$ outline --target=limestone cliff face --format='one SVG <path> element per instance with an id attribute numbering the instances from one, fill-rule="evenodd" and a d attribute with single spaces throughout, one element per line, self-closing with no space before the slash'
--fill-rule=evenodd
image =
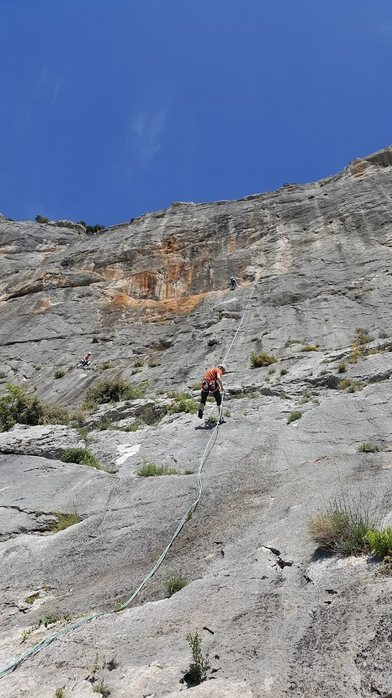
<path id="1" fill-rule="evenodd" d="M 345 289 L 348 275 L 351 281 L 361 279 L 361 266 L 372 263 L 372 257 L 390 244 L 389 218 L 391 201 L 391 147 L 367 158 L 354 161 L 343 173 L 310 185 L 287 185 L 278 191 L 248 197 L 240 201 L 203 204 L 176 203 L 167 210 L 142 216 L 131 223 L 118 225 L 91 237 L 65 228 L 55 230 L 47 225 L 28 222 L 15 224 L 1 219 L 1 301 L 33 295 L 31 311 L 48 312 L 53 304 L 52 298 L 37 295 L 57 291 L 61 304 L 66 303 L 73 297 L 61 290 L 91 286 L 97 301 L 97 310 L 104 319 L 133 321 L 136 315 L 144 321 L 168 318 L 168 313 L 188 312 L 216 290 L 225 290 L 232 272 L 245 283 L 257 278 L 261 283 L 267 281 L 270 294 L 277 304 L 285 303 L 281 288 L 282 277 L 286 288 L 290 286 L 288 302 L 311 297 L 333 282 L 336 291 Z"/>
<path id="2" fill-rule="evenodd" d="M 48 635 L 97 610 L 110 610 L 130 597 L 160 556 L 195 496 L 197 471 L 212 432 L 193 413 L 179 410 L 174 395 L 186 391 L 195 405 L 205 369 L 228 356 L 224 407 L 227 421 L 215 434 L 212 451 L 204 466 L 202 498 L 162 565 L 131 605 L 119 613 L 104 615 L 61 637 L 0 682 L 0 694 L 12 698 L 50 697 L 63 685 L 66 695 L 88 696 L 101 679 L 117 698 L 178 698 L 190 660 L 186 636 L 198 629 L 212 662 L 208 680 L 191 691 L 195 698 L 369 697 L 386 695 L 392 688 L 391 650 L 392 576 L 380 574 L 380 561 L 371 556 L 323 556 L 307 530 L 311 514 L 342 502 L 381 528 L 392 524 L 392 404 L 390 399 L 392 368 L 392 147 L 351 163 L 342 173 L 308 185 L 287 184 L 278 191 L 210 204 L 180 203 L 90 236 L 81 228 L 0 219 L 0 393 L 7 382 L 22 384 L 50 402 L 75 407 L 83 402 L 87 388 L 119 377 L 146 390 L 145 398 L 104 405 L 85 418 L 83 431 L 75 425 L 19 426 L 0 435 L 0 671 Z M 65 449 L 87 446 L 104 470 L 59 460 Z M 139 468 L 147 462 L 178 472 L 170 477 L 139 477 Z M 60 514 L 77 510 L 80 522 L 54 534 L 52 526 Z M 168 576 L 181 574 L 189 584 L 169 599 L 165 588 Z M 266 367 L 252 368 L 251 354 L 268 352 L 276 362 Z M 85 372 L 75 367 L 84 352 L 92 351 L 92 365 Z M 231 273 L 240 280 L 235 292 L 227 288 Z M 106 667 L 114 656 L 119 663 L 118 672 Z M 358 448 L 367 442 L 375 448 L 369 453 Z"/>

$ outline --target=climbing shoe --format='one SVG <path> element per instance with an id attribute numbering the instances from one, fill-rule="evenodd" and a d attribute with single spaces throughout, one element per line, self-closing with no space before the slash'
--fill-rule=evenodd
<path id="1" fill-rule="evenodd" d="M 219 419 L 219 424 L 226 423 L 226 419 L 223 417 L 221 417 L 220 421 Z"/>
<path id="2" fill-rule="evenodd" d="M 198 411 L 198 416 L 201 420 L 203 417 L 203 412 L 200 408 Z"/>

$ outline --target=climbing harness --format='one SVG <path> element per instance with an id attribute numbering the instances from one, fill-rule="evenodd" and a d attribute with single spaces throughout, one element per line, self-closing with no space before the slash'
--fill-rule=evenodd
<path id="1" fill-rule="evenodd" d="M 202 490 L 202 474 L 204 466 L 213 447 L 216 441 L 223 413 L 224 392 L 223 390 L 218 421 L 210 435 L 201 458 L 197 473 L 197 495 L 195 501 L 190 505 L 179 523 L 166 547 L 153 567 L 127 601 L 115 610 L 111 610 L 96 612 L 72 624 L 40 642 L 19 658 L 0 671 L 0 679 L 4 678 L 7 674 L 15 670 L 25 661 L 46 647 L 58 638 L 90 621 L 110 614 L 119 612 L 129 606 L 137 596 L 141 590 L 157 571 L 163 562 L 175 540 L 177 538 L 185 524 L 196 509 L 201 498 Z M 253 293 L 256 283 L 256 279 L 251 288 L 241 320 L 230 345 L 223 360 L 225 364 L 234 343 L 243 324 Z"/>

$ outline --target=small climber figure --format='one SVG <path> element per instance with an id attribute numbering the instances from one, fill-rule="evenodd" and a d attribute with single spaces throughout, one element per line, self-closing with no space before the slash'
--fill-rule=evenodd
<path id="1" fill-rule="evenodd" d="M 202 382 L 201 399 L 198 412 L 198 417 L 201 419 L 203 415 L 204 408 L 209 394 L 211 392 L 215 399 L 218 410 L 218 419 L 220 415 L 219 424 L 227 422 L 224 417 L 220 416 L 221 412 L 222 396 L 221 394 L 224 390 L 222 380 L 222 375 L 227 371 L 225 364 L 220 363 L 215 367 L 208 370 Z"/>
<path id="2" fill-rule="evenodd" d="M 77 368 L 87 366 L 91 365 L 90 364 L 90 359 L 91 353 L 87 353 L 80 362 L 77 367 Z"/>
<path id="3" fill-rule="evenodd" d="M 235 276 L 233 274 L 230 278 L 230 286 L 231 290 L 234 290 L 237 286 L 237 280 Z"/>

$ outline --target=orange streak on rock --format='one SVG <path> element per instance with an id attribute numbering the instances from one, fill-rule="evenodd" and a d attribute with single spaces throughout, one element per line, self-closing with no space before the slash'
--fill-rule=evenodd
<path id="1" fill-rule="evenodd" d="M 212 295 L 217 292 L 200 294 L 156 301 L 148 299 L 138 299 L 112 290 L 107 293 L 109 301 L 105 308 L 105 312 L 128 309 L 129 311 L 136 310 L 142 311 L 145 315 L 144 319 L 147 323 L 157 319 L 163 320 L 165 315 L 172 314 L 183 314 L 188 313 L 200 304 L 205 297 Z"/>
<path id="2" fill-rule="evenodd" d="M 103 277 L 109 280 L 115 280 L 123 277 L 123 270 L 121 269 L 107 268 L 103 269 L 100 269 L 99 272 Z"/>

